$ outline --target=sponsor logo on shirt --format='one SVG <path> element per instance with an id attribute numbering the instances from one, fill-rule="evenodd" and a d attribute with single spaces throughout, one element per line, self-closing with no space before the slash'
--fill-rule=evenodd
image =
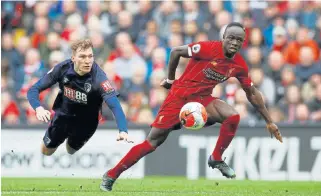
<path id="1" fill-rule="evenodd" d="M 65 96 L 71 100 L 75 102 L 81 103 L 83 104 L 87 104 L 87 94 L 83 93 L 79 91 L 77 91 L 71 88 L 64 86 L 64 96 Z"/>
<path id="2" fill-rule="evenodd" d="M 205 75 L 205 77 L 211 80 L 214 80 L 219 82 L 223 82 L 229 78 L 231 74 L 234 70 L 235 68 L 230 69 L 227 74 L 228 75 L 224 75 L 217 72 L 210 68 L 206 68 L 208 69 L 204 69 L 203 72 Z"/>

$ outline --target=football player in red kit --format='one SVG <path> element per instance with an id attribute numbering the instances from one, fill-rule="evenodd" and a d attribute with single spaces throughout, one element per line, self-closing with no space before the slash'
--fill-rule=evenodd
<path id="1" fill-rule="evenodd" d="M 276 139 L 282 142 L 282 137 L 278 129 L 277 125 L 273 123 L 264 103 L 261 93 L 252 85 L 248 72 L 248 68 L 243 58 L 238 52 L 242 47 L 245 37 L 245 29 L 240 23 L 232 22 L 226 28 L 223 37 L 223 41 L 208 41 L 200 42 L 173 48 L 171 52 L 169 64 L 168 78 L 162 81 L 161 85 L 170 90 L 166 99 L 161 107 L 155 120 L 152 125 L 152 129 L 144 142 L 133 147 L 121 161 L 116 166 L 105 173 L 100 188 L 105 191 L 111 191 L 114 183 L 121 173 L 132 166 L 141 158 L 152 152 L 165 141 L 170 132 L 181 128 L 181 124 L 179 118 L 179 113 L 182 106 L 188 102 L 195 101 L 204 105 L 208 114 L 207 126 L 217 123 L 221 123 L 220 133 L 213 153 L 209 156 L 208 163 L 210 167 L 219 169 L 223 175 L 229 178 L 236 178 L 234 170 L 227 165 L 222 159 L 222 154 L 229 145 L 234 137 L 240 120 L 240 116 L 235 109 L 222 100 L 211 96 L 212 90 L 216 85 L 223 82 L 231 77 L 236 77 L 244 90 L 249 101 L 263 117 L 265 119 L 267 128 L 271 135 L 275 135 Z M 175 73 L 180 57 L 190 58 L 187 66 L 182 76 L 177 80 L 175 80 Z"/>

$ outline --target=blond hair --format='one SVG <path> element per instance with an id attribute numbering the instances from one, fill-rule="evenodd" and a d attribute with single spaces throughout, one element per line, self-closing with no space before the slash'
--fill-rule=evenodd
<path id="1" fill-rule="evenodd" d="M 81 39 L 83 40 L 78 40 L 74 42 L 71 44 L 72 54 L 75 54 L 78 49 L 80 48 L 81 50 L 85 50 L 89 48 L 93 48 L 93 47 L 92 43 L 90 39 Z"/>

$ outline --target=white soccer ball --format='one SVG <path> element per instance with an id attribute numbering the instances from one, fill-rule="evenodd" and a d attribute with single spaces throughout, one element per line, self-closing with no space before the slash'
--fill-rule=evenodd
<path id="1" fill-rule="evenodd" d="M 207 121 L 207 113 L 205 108 L 201 103 L 195 102 L 189 102 L 182 107 L 179 115 L 180 121 L 185 128 L 192 130 L 198 130 L 202 128 L 205 124 Z"/>

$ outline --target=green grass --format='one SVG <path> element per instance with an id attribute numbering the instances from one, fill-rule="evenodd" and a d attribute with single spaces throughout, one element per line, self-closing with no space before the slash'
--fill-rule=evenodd
<path id="1" fill-rule="evenodd" d="M 111 195 L 122 196 L 126 195 L 131 196 L 176 196 L 180 195 L 184 196 L 188 195 L 193 196 L 197 195 L 201 196 L 205 195 L 222 196 L 240 196 L 244 195 L 259 196 L 271 195 L 272 196 L 301 196 L 305 195 L 310 196 L 321 196 L 321 182 L 299 182 L 277 181 L 251 181 L 247 180 L 243 181 L 233 180 L 226 180 L 222 181 L 201 179 L 199 180 L 190 180 L 180 177 L 147 177 L 141 180 L 121 179 L 117 181 L 112 192 L 101 192 L 99 188 L 100 179 L 83 179 L 71 178 L 67 179 L 51 178 L 2 178 L 2 195 L 35 195 L 39 196 L 48 195 L 79 195 L 88 196 Z"/>

